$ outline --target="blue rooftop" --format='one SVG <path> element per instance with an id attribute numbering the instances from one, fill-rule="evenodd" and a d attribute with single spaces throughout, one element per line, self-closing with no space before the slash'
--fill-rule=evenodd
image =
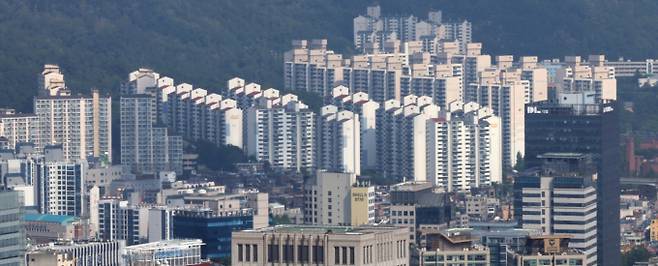
<path id="1" fill-rule="evenodd" d="M 24 216 L 24 220 L 26 221 L 39 222 L 45 222 L 56 223 L 65 224 L 73 222 L 79 219 L 77 218 L 79 217 L 71 216 L 58 215 L 42 214 L 25 214 Z"/>

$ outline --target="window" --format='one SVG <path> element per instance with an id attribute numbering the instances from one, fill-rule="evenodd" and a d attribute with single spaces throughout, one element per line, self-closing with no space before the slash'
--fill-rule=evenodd
<path id="1" fill-rule="evenodd" d="M 298 262 L 303 263 L 308 263 L 309 261 L 309 257 L 308 246 L 307 246 L 303 244 L 298 246 Z"/>
<path id="2" fill-rule="evenodd" d="M 342 264 L 347 264 L 347 247 L 342 247 Z"/>
<path id="3" fill-rule="evenodd" d="M 354 265 L 355 263 L 355 248 L 353 247 L 349 247 L 350 253 L 349 257 L 350 259 L 349 263 L 350 265 Z"/>
<path id="4" fill-rule="evenodd" d="M 258 252 L 257 245 L 252 245 L 253 257 L 253 262 L 258 262 Z"/>
<path id="5" fill-rule="evenodd" d="M 319 264 L 323 264 L 324 262 L 324 247 L 319 245 L 314 245 L 312 250 L 313 254 L 313 263 Z"/>
<path id="6" fill-rule="evenodd" d="M 238 261 L 241 262 L 243 261 L 243 246 L 244 245 L 240 244 L 238 246 Z"/>
<path id="7" fill-rule="evenodd" d="M 251 245 L 245 245 L 245 261 L 249 262 L 250 260 L 251 262 Z"/>
<path id="8" fill-rule="evenodd" d="M 340 260 L 339 247 L 334 247 L 334 264 L 336 265 L 340 264 Z"/>

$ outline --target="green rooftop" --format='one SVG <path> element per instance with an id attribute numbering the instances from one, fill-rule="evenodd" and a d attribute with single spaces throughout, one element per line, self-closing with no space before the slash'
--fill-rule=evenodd
<path id="1" fill-rule="evenodd" d="M 30 222 L 44 222 L 66 224 L 71 223 L 76 221 L 80 219 L 79 218 L 74 216 L 54 215 L 46 214 L 25 214 L 24 216 L 24 220 Z"/>

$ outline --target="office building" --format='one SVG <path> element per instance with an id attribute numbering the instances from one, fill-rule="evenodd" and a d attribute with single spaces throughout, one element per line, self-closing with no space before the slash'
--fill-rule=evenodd
<path id="1" fill-rule="evenodd" d="M 0 265 L 24 265 L 24 256 L 26 244 L 25 235 L 25 231 L 23 227 L 23 206 L 22 199 L 19 192 L 0 189 L 0 212 L 1 219 L 0 220 L 0 232 L 2 232 L 2 241 L 0 241 L 0 250 L 2 250 L 2 255 L 0 255 Z"/>
<path id="2" fill-rule="evenodd" d="M 368 224 L 373 224 L 375 221 L 375 187 L 365 182 L 358 182 L 351 187 L 350 198 L 350 215 L 351 220 L 350 225 L 352 226 L 356 226 Z"/>
<path id="3" fill-rule="evenodd" d="M 200 239 L 206 244 L 202 248 L 202 257 L 214 260 L 230 256 L 230 235 L 233 230 L 265 228 L 269 225 L 268 207 L 269 203 L 268 193 L 261 193 L 257 191 L 247 191 L 236 194 L 225 194 L 222 187 L 213 191 L 213 187 L 199 187 L 196 192 L 188 193 L 184 192 L 166 197 L 166 205 L 175 209 L 172 215 L 173 238 L 193 238 Z"/>
<path id="4" fill-rule="evenodd" d="M 69 161 L 64 158 L 64 153 L 61 145 L 45 147 L 45 159 L 41 162 L 37 164 L 37 177 L 34 184 L 36 193 L 35 201 L 40 213 L 45 214 L 73 216 L 83 216 L 87 215 L 87 202 L 86 198 L 87 192 L 85 185 L 84 178 L 87 167 L 86 161 Z"/>
<path id="5" fill-rule="evenodd" d="M 433 228 L 441 228 L 446 227 L 453 218 L 455 210 L 451 204 L 448 194 L 435 191 L 433 185 L 428 182 L 406 182 L 391 186 L 390 195 L 390 211 L 389 220 L 392 225 L 408 228 L 410 233 L 410 240 L 417 241 L 417 232 L 422 227 L 429 226 Z"/>
<path id="6" fill-rule="evenodd" d="M 234 232 L 231 237 L 232 241 L 231 265 L 273 265 L 296 264 L 349 265 L 389 265 L 393 266 L 409 264 L 408 240 L 408 230 L 404 228 L 381 226 L 372 227 L 368 226 L 352 227 L 326 226 L 309 226 L 285 225 L 254 230 L 246 230 Z"/>
<path id="7" fill-rule="evenodd" d="M 468 232 L 464 232 L 459 229 L 450 229 L 436 233 L 426 235 L 426 243 L 419 252 L 419 265 L 423 266 L 432 265 L 477 265 L 486 266 L 490 265 L 489 249 L 485 246 L 476 243 L 476 239 Z"/>
<path id="8" fill-rule="evenodd" d="M 567 266 L 568 265 L 592 265 L 587 263 L 587 259 L 586 255 L 579 251 L 570 248 L 570 239 L 569 235 L 545 235 L 543 236 L 536 236 L 528 237 L 524 249 L 517 252 L 509 252 L 509 256 L 513 257 L 514 259 L 510 265 L 516 266 L 527 265 Z"/>
<path id="9" fill-rule="evenodd" d="M 317 126 L 319 130 L 317 134 L 318 138 L 317 150 L 318 168 L 338 172 L 353 173 L 360 176 L 360 169 L 361 165 L 360 128 L 359 116 L 350 111 L 339 111 L 337 107 L 333 105 L 327 105 L 322 108 Z"/>
<path id="10" fill-rule="evenodd" d="M 315 176 L 307 180 L 304 186 L 304 219 L 306 224 L 339 225 L 353 225 L 353 221 L 358 224 L 364 224 L 374 222 L 374 188 L 364 183 L 357 183 L 356 174 L 352 173 L 339 173 L 323 171 L 318 171 Z M 353 202 L 356 206 L 351 206 Z"/>
<path id="11" fill-rule="evenodd" d="M 428 158 L 427 169 L 428 181 L 439 187 L 443 188 L 447 191 L 468 191 L 473 187 L 478 187 L 502 182 L 502 151 L 501 146 L 502 140 L 501 123 L 500 118 L 494 116 L 492 110 L 488 108 L 482 108 L 475 103 L 452 102 L 447 110 L 441 113 L 437 119 L 430 120 L 427 125 L 427 142 Z"/>
<path id="12" fill-rule="evenodd" d="M 123 265 L 122 253 L 126 244 L 122 241 L 105 241 L 103 242 L 57 242 L 46 245 L 32 246 L 24 258 L 28 265 L 54 265 L 59 259 L 61 264 L 55 264 L 67 266 L 69 265 L 84 266 L 119 266 Z"/>
<path id="13" fill-rule="evenodd" d="M 143 243 L 139 233 L 139 209 L 128 205 L 128 201 L 125 201 L 114 198 L 105 198 L 98 201 L 98 228 L 94 230 L 98 232 L 98 238 L 105 241 L 124 240 L 127 246 Z"/>
<path id="14" fill-rule="evenodd" d="M 247 110 L 247 154 L 254 157 L 260 161 L 266 161 L 275 169 L 302 171 L 315 168 L 316 152 L 316 120 L 315 113 L 310 110 L 308 106 L 299 101 L 296 95 L 288 94 L 276 99 L 262 99 L 258 105 L 252 107 Z"/>
<path id="15" fill-rule="evenodd" d="M 543 153 L 556 152 L 570 152 L 590 154 L 597 166 L 598 174 L 596 185 L 598 196 L 598 227 L 599 237 L 598 241 L 599 265 L 615 265 L 620 259 L 620 229 L 617 223 L 609 222 L 619 220 L 619 200 L 621 165 L 619 146 L 610 144 L 619 142 L 619 131 L 618 124 L 619 108 L 614 102 L 606 104 L 577 104 L 573 105 L 559 104 L 551 104 L 531 105 L 526 108 L 527 122 L 526 141 L 528 166 L 536 166 L 540 164 L 536 156 Z"/>
<path id="16" fill-rule="evenodd" d="M 88 228 L 84 221 L 82 221 L 79 217 L 44 214 L 24 214 L 24 226 L 26 235 L 32 244 L 44 244 L 62 239 L 76 241 L 80 241 L 88 239 L 89 235 L 87 234 Z"/>
<path id="17" fill-rule="evenodd" d="M 250 209 L 229 211 L 214 212 L 213 210 L 197 208 L 198 209 L 180 210 L 175 211 L 173 218 L 173 238 L 196 238 L 201 240 L 204 244 L 201 248 L 201 257 L 205 259 L 215 260 L 231 256 L 231 232 L 244 229 L 254 229 L 254 210 Z"/>
<path id="18" fill-rule="evenodd" d="M 111 96 L 101 96 L 99 90 L 93 90 L 90 96 L 39 96 L 34 99 L 34 112 L 38 119 L 37 139 L 40 148 L 49 145 L 62 145 L 64 152 L 64 159 L 69 160 L 85 160 L 89 157 L 105 157 L 111 160 L 112 156 L 112 137 Z"/>
<path id="19" fill-rule="evenodd" d="M 204 244 L 200 239 L 178 239 L 176 240 L 170 240 L 153 242 L 139 245 L 131 246 L 125 248 L 124 265 L 129 266 L 169 265 L 174 266 L 178 266 L 195 265 L 203 262 L 201 258 L 201 248 Z"/>
<path id="20" fill-rule="evenodd" d="M 580 249 L 586 257 L 586 265 L 597 265 L 597 205 L 597 194 L 595 181 L 596 175 L 596 167 L 591 162 L 589 157 L 583 154 L 567 153 L 547 153 L 538 157 L 544 161 L 541 170 L 535 173 L 528 173 L 516 178 L 514 186 L 515 196 L 515 214 L 518 220 L 524 228 L 541 230 L 544 234 L 572 234 L 572 240 L 569 244 L 569 248 Z"/>

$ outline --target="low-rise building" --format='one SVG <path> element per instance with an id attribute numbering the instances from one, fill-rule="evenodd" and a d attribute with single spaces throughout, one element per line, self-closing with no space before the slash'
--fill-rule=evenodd
<path id="1" fill-rule="evenodd" d="M 546 235 L 542 236 L 532 236 L 527 239 L 525 248 L 520 252 L 511 252 L 514 259 L 512 266 L 536 265 L 557 266 L 580 265 L 586 265 L 587 257 L 585 254 L 578 250 L 568 248 L 570 237 L 569 235 Z"/>
<path id="2" fill-rule="evenodd" d="M 448 230 L 437 233 L 427 235 L 425 247 L 422 248 L 419 253 L 419 266 L 432 265 L 443 266 L 456 265 L 490 266 L 490 259 L 489 248 L 475 243 L 477 239 L 474 239 L 470 233 L 459 230 Z"/>
<path id="3" fill-rule="evenodd" d="M 409 262 L 409 234 L 407 228 L 384 226 L 365 226 L 353 227 L 331 226 L 311 226 L 285 225 L 254 230 L 247 230 L 232 233 L 232 244 L 231 265 L 237 266 L 244 265 L 267 265 L 314 264 L 330 266 L 337 265 L 370 265 L 393 266 L 407 266 Z"/>
<path id="4" fill-rule="evenodd" d="M 125 248 L 124 265 L 129 266 L 171 265 L 193 265 L 201 263 L 201 248 L 204 244 L 200 239 L 179 239 L 177 240 L 169 240 L 154 242 L 132 246 Z"/>

